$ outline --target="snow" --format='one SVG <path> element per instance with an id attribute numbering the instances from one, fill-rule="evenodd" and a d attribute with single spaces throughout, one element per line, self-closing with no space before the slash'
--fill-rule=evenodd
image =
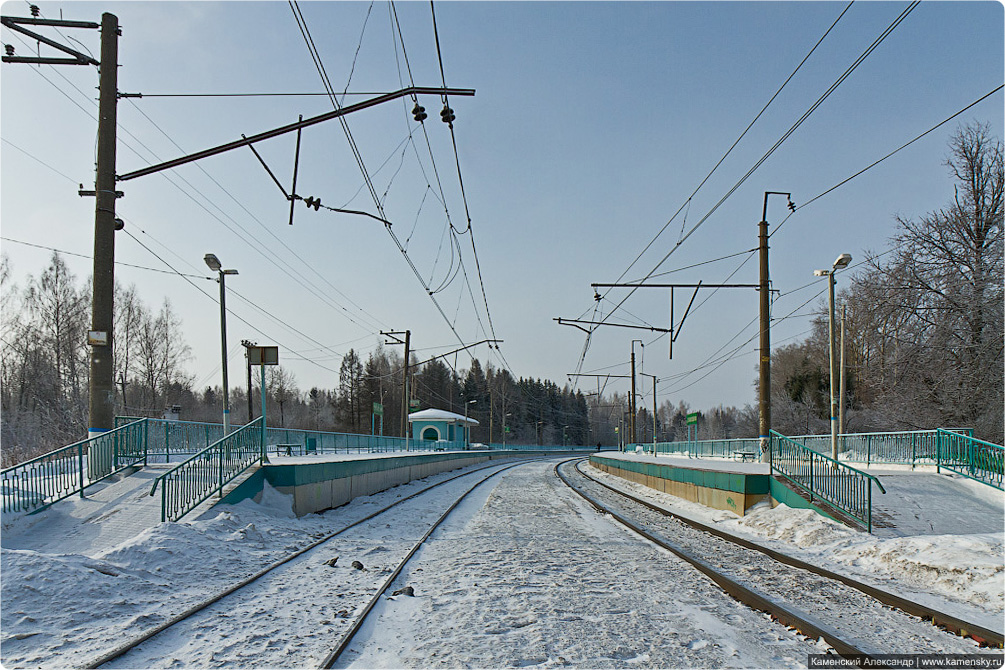
<path id="1" fill-rule="evenodd" d="M 383 599 L 344 662 L 371 667 L 493 667 L 518 665 L 600 667 L 799 667 L 816 646 L 733 601 L 666 552 L 642 544 L 547 476 L 552 464 L 517 468 L 472 493 L 408 566 L 391 589 L 414 586 L 416 595 Z M 142 527 L 114 526 L 118 517 L 96 499 L 69 498 L 40 515 L 3 517 L 0 557 L 0 660 L 5 668 L 81 666 L 136 634 L 220 592 L 307 544 L 456 471 L 403 485 L 322 514 L 294 517 L 291 498 L 267 486 L 262 499 L 211 510 L 197 519 Z M 316 665 L 344 622 L 340 603 L 371 588 L 401 546 L 408 545 L 435 511 L 416 505 L 385 523 L 312 553 L 301 581 L 264 585 L 259 601 L 244 604 L 192 629 L 214 649 L 211 662 L 197 644 L 169 638 L 149 667 L 247 667 L 303 667 Z M 1000 629 L 1003 612 L 1003 533 L 870 538 L 805 510 L 759 507 L 741 519 L 645 489 L 647 495 L 687 515 L 835 569 L 871 577 L 880 586 L 955 604 L 959 614 Z M 130 485 L 140 492 L 148 482 L 131 477 L 108 485 L 109 496 L 120 499 Z M 292 595 L 317 593 L 313 610 Z M 363 572 L 348 567 L 357 558 L 367 566 Z M 322 565 L 338 554 L 337 568 Z M 88 527 L 107 528 L 109 532 L 84 532 Z M 641 489 L 622 479 L 618 485 Z M 590 471 L 609 482 L 616 478 Z"/>
<path id="2" fill-rule="evenodd" d="M 1005 531 L 1000 520 L 1005 504 L 1005 495 L 982 484 L 977 503 L 971 498 L 960 496 L 964 505 L 984 503 L 992 507 L 996 498 L 998 515 L 983 525 L 992 532 L 921 534 L 929 525 L 920 526 L 912 536 L 884 536 L 878 531 L 873 535 L 852 529 L 809 510 L 780 505 L 772 509 L 767 502 L 760 503 L 741 517 L 729 511 L 711 509 L 608 474 L 587 465 L 590 476 L 656 502 L 668 511 L 754 541 L 814 564 L 867 581 L 908 598 L 936 605 L 948 613 L 1000 631 L 1005 611 Z M 945 527 L 958 518 L 958 505 L 948 505 L 940 496 L 941 506 L 925 505 L 925 512 L 934 523 Z M 892 502 L 900 490 L 888 487 Z M 916 486 L 916 499 L 925 500 Z M 954 483 L 969 481 L 962 478 L 953 478 Z M 970 484 L 961 484 L 971 491 Z M 883 476 L 884 485 L 890 482 Z"/>

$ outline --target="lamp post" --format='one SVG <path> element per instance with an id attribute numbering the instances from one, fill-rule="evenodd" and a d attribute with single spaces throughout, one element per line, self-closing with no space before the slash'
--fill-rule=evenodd
<path id="1" fill-rule="evenodd" d="M 509 427 L 506 418 L 512 416 L 512 413 L 505 413 L 503 419 L 504 426 L 503 427 L 503 447 L 505 450 L 506 444 L 506 440 L 507 434 Z"/>
<path id="2" fill-rule="evenodd" d="M 222 363 L 223 398 L 223 417 L 224 435 L 230 434 L 228 364 L 228 355 L 226 328 L 225 283 L 225 276 L 238 274 L 237 269 L 223 269 L 219 260 L 213 253 L 208 253 L 203 257 L 209 269 L 219 273 L 220 295 L 221 329 Z"/>
<path id="3" fill-rule="evenodd" d="M 465 425 L 464 429 L 465 439 L 465 450 L 468 450 L 470 443 L 470 427 L 468 423 L 468 406 L 477 402 L 477 399 L 465 402 Z"/>
<path id="4" fill-rule="evenodd" d="M 836 368 L 835 343 L 835 311 L 834 307 L 835 293 L 835 275 L 836 271 L 847 267 L 852 259 L 851 255 L 845 253 L 836 258 L 831 270 L 814 270 L 814 276 L 824 276 L 828 277 L 829 296 L 828 300 L 829 310 L 829 350 L 830 380 L 830 415 L 831 437 L 831 456 L 834 461 L 838 461 L 837 433 L 838 429 L 837 420 L 838 410 L 837 406 L 836 385 L 838 374 Z"/>

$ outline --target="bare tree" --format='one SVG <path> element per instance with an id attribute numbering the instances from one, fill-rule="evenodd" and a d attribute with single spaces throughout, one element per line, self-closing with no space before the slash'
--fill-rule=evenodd
<path id="1" fill-rule="evenodd" d="M 871 270 L 856 281 L 849 302 L 858 333 L 853 363 L 859 371 L 862 395 L 885 409 L 891 422 L 904 427 L 929 427 L 933 425 L 974 428 L 976 435 L 1001 443 L 1003 434 L 1003 265 L 1003 151 L 1001 141 L 991 136 L 987 124 L 962 126 L 951 141 L 947 166 L 955 181 L 955 195 L 950 205 L 916 220 L 898 218 L 895 253 L 890 260 L 872 262 Z"/>

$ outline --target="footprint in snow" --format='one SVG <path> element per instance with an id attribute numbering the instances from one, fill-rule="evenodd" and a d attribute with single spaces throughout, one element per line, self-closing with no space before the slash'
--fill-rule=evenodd
<path id="1" fill-rule="evenodd" d="M 703 639 L 699 639 L 690 641 L 686 646 L 689 650 L 696 651 L 702 649 L 708 645 L 708 641 Z"/>

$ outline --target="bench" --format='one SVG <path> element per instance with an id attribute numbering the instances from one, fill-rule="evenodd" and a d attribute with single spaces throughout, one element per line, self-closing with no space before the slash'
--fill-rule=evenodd
<path id="1" fill-rule="evenodd" d="M 301 445 L 297 444 L 276 444 L 276 456 L 284 454 L 288 456 L 292 456 L 294 448 L 299 449 Z"/>
<path id="2" fill-rule="evenodd" d="M 745 463 L 748 459 L 755 462 L 757 454 L 755 452 L 745 451 L 734 451 L 733 456 L 734 460 L 738 460 Z"/>

